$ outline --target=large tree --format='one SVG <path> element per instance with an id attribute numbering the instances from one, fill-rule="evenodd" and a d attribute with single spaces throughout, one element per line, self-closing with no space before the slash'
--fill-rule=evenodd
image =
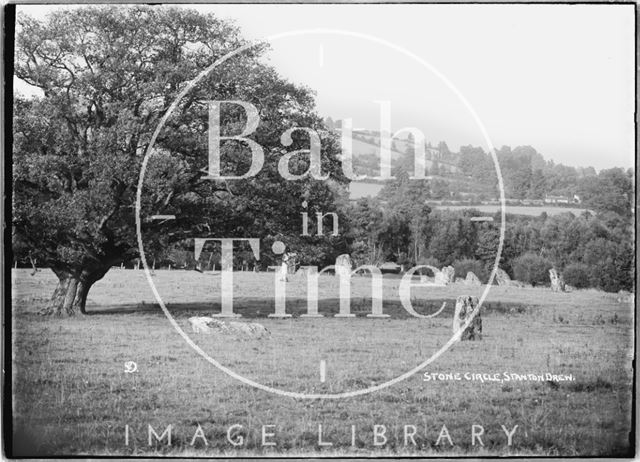
<path id="1" fill-rule="evenodd" d="M 43 95 L 30 98 L 16 97 L 14 105 L 13 232 L 14 250 L 20 258 L 29 255 L 55 272 L 60 282 L 44 312 L 64 314 L 84 313 L 88 291 L 113 265 L 138 257 L 134 215 L 135 196 L 142 161 L 157 123 L 189 81 L 221 57 L 245 43 L 235 27 L 213 16 L 180 7 L 83 7 L 51 13 L 43 22 L 24 16 L 17 19 L 15 76 L 40 89 Z M 315 111 L 312 91 L 288 82 L 260 60 L 267 47 L 258 44 L 213 71 L 183 98 L 159 135 L 145 177 L 141 217 L 146 218 L 153 214 L 174 214 L 178 219 L 165 223 L 145 223 L 143 235 L 147 253 L 188 237 L 267 237 L 300 234 L 300 203 L 305 199 L 317 209 L 327 210 L 343 190 L 335 138 L 325 130 Z M 264 147 L 265 165 L 258 175 L 243 180 L 215 181 L 203 179 L 207 163 L 208 104 L 210 100 L 242 100 L 256 106 L 262 122 L 251 138 Z M 295 131 L 292 145 L 285 149 L 280 140 L 281 133 L 294 126 L 314 128 L 322 138 L 322 173 L 330 173 L 338 182 L 315 180 L 286 181 L 278 174 L 278 162 L 283 153 L 309 147 L 308 134 Z M 246 173 L 251 156 L 245 144 L 229 141 L 223 145 L 222 174 Z M 222 134 L 238 134 L 248 120 L 240 106 L 223 105 L 221 116 Z M 303 173 L 310 164 L 304 153 L 289 160 L 291 172 Z"/>

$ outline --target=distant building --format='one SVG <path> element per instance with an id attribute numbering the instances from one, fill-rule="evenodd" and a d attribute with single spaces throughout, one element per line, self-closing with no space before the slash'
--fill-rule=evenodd
<path id="1" fill-rule="evenodd" d="M 544 202 L 548 204 L 570 204 L 570 199 L 566 196 L 562 196 L 549 195 L 545 196 Z"/>
<path id="2" fill-rule="evenodd" d="M 543 205 L 544 203 L 544 201 L 543 200 L 531 199 L 523 199 L 521 202 L 522 205 L 532 206 L 537 205 Z"/>

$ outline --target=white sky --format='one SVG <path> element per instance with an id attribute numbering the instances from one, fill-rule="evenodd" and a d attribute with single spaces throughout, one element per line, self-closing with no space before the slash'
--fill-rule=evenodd
<path id="1" fill-rule="evenodd" d="M 287 31 L 318 28 L 342 30 L 377 37 L 418 55 L 449 80 L 475 109 L 495 146 L 532 145 L 548 159 L 569 165 L 608 168 L 615 166 L 630 167 L 634 166 L 634 5 L 334 5 L 310 5 L 188 5 L 235 21 L 247 38 L 256 39 Z M 270 61 L 289 80 L 307 85 L 316 91 L 319 113 L 337 119 L 352 116 L 354 127 L 379 128 L 379 107 L 373 100 L 389 100 L 391 104 L 391 123 L 394 130 L 407 126 L 419 127 L 432 144 L 444 139 L 454 151 L 464 144 L 487 146 L 477 125 L 458 97 L 433 73 L 405 55 L 383 45 L 359 38 L 325 33 L 317 33 L 273 40 Z M 58 6 L 19 6 L 18 11 L 40 18 Z M 17 84 L 18 91 L 27 92 L 24 85 Z"/>

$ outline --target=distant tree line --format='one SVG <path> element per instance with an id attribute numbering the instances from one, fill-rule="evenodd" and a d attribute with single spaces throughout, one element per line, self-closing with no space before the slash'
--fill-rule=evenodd
<path id="1" fill-rule="evenodd" d="M 569 167 L 548 162 L 531 147 L 519 147 L 513 150 L 505 146 L 497 152 L 508 198 L 544 197 L 547 193 L 579 194 L 584 205 L 594 212 L 585 211 L 578 216 L 568 213 L 552 216 L 543 213 L 538 217 L 515 215 L 507 215 L 504 245 L 500 265 L 512 277 L 535 285 L 548 283 L 548 270 L 553 267 L 562 273 L 567 283 L 576 287 L 594 287 L 609 291 L 630 290 L 634 284 L 633 207 L 634 192 L 632 171 L 615 168 L 599 171 Z M 494 262 L 498 247 L 501 222 L 500 212 L 495 214 L 493 222 L 472 222 L 470 218 L 481 214 L 476 210 L 452 211 L 431 209 L 424 202 L 448 196 L 450 189 L 460 185 L 450 179 L 410 180 L 409 173 L 412 168 L 412 152 L 408 151 L 394 171 L 395 180 L 387 184 L 376 198 L 364 198 L 350 204 L 348 231 L 352 255 L 359 263 L 375 263 L 391 261 L 406 265 L 427 264 L 438 267 L 454 265 L 457 276 L 464 277 L 467 271 L 473 271 L 481 280 L 486 281 Z M 458 155 L 458 166 L 473 190 L 478 184 L 497 183 L 492 158 L 479 148 L 462 147 Z"/>
<path id="2" fill-rule="evenodd" d="M 630 204 L 633 198 L 633 171 L 616 168 L 603 170 L 598 173 L 593 167 L 571 167 L 545 160 L 543 156 L 530 146 L 519 146 L 512 149 L 506 145 L 496 151 L 505 189 L 505 197 L 517 199 L 544 199 L 546 195 L 557 195 L 571 197 L 578 195 L 585 206 L 594 210 L 605 211 L 612 211 L 628 217 L 631 213 Z M 474 182 L 492 186 L 497 195 L 497 177 L 494 163 L 490 154 L 486 153 L 479 147 L 462 146 L 458 155 L 458 166 L 462 174 Z"/>

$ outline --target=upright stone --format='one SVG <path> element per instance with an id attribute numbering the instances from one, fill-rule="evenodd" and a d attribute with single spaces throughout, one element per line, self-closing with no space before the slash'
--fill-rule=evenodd
<path id="1" fill-rule="evenodd" d="M 336 257 L 335 268 L 335 274 L 338 276 L 343 275 L 349 277 L 351 273 L 352 269 L 352 262 L 350 256 L 347 254 L 343 254 Z"/>
<path id="2" fill-rule="evenodd" d="M 288 266 L 286 262 L 282 262 L 280 267 L 278 271 L 279 276 L 279 280 L 282 281 L 287 282 L 288 280 Z"/>
<path id="3" fill-rule="evenodd" d="M 562 276 L 558 274 L 558 273 L 554 267 L 549 270 L 549 275 L 551 284 L 551 288 L 553 292 L 565 292 L 565 284 Z"/>
<path id="4" fill-rule="evenodd" d="M 474 272 L 469 271 L 466 276 L 465 281 L 464 279 L 464 284 L 470 286 L 481 286 L 482 284 L 478 277 L 473 273 Z"/>
<path id="5" fill-rule="evenodd" d="M 478 304 L 478 298 L 474 296 L 458 296 L 456 302 L 453 320 L 453 334 L 457 333 L 467 321 Z M 461 335 L 461 340 L 482 340 L 482 321 L 480 312 L 479 311 Z"/>
<path id="6" fill-rule="evenodd" d="M 508 286 L 512 285 L 512 281 L 508 274 L 503 269 L 499 268 L 497 268 L 495 280 L 496 280 L 497 285 L 502 286 Z"/>
<path id="7" fill-rule="evenodd" d="M 454 282 L 455 276 L 455 269 L 451 266 L 447 266 L 442 268 L 441 272 L 445 274 L 447 278 L 449 283 L 450 283 Z"/>
<path id="8" fill-rule="evenodd" d="M 451 266 L 445 266 L 439 271 L 435 275 L 435 283 L 439 285 L 447 285 L 454 282 L 455 274 L 455 269 Z"/>

